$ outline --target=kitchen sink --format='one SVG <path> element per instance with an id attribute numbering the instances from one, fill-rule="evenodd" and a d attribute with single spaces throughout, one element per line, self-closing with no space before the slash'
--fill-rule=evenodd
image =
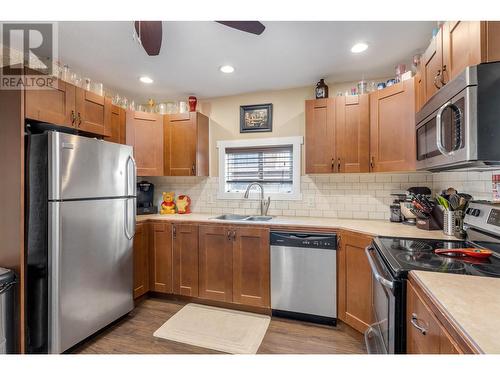
<path id="1" fill-rule="evenodd" d="M 217 220 L 238 221 L 268 221 L 272 219 L 274 217 L 270 216 L 264 216 L 256 215 L 250 216 L 250 215 L 228 214 L 223 214 L 212 218 Z"/>
<path id="2" fill-rule="evenodd" d="M 250 216 L 247 218 L 243 220 L 245 221 L 268 221 L 272 219 L 272 216 Z"/>

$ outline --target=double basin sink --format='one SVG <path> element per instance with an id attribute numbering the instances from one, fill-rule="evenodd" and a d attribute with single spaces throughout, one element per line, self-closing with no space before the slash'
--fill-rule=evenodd
<path id="1" fill-rule="evenodd" d="M 250 215 L 227 214 L 226 214 L 224 214 L 211 218 L 213 219 L 231 221 L 268 221 L 272 219 L 274 217 L 270 216 Z"/>

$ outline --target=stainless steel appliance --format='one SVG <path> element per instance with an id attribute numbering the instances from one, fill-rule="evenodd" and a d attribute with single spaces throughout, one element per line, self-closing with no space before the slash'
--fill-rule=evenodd
<path id="1" fill-rule="evenodd" d="M 26 171 L 27 197 L 27 239 L 27 329 L 26 340 L 28 353 L 61 353 L 133 309 L 133 290 L 132 241 L 135 231 L 136 197 L 136 170 L 131 147 L 79 136 L 49 131 L 41 134 L 31 134 L 27 136 Z"/>
<path id="2" fill-rule="evenodd" d="M 406 283 L 407 275 L 410 270 L 420 270 L 473 275 L 489 277 L 500 277 L 500 205 L 486 202 L 471 202 L 465 214 L 465 226 L 467 230 L 467 241 L 450 241 L 377 237 L 366 250 L 373 276 L 372 291 L 373 323 L 365 333 L 367 348 L 370 353 L 406 353 Z M 493 255 L 487 259 L 482 259 L 449 253 L 441 254 L 436 254 L 435 249 L 459 249 L 474 247 L 485 248 L 493 251 Z"/>
<path id="3" fill-rule="evenodd" d="M 281 316 L 327 324 L 336 324 L 337 311 L 336 302 L 336 260 L 337 238 L 335 234 L 300 233 L 292 233 L 272 232 L 270 237 L 271 251 L 271 304 L 273 315 Z"/>
<path id="4" fill-rule="evenodd" d="M 440 170 L 476 167 L 488 167 L 500 165 L 500 149 L 497 144 L 500 136 L 500 128 L 497 121 L 500 115 L 500 62 L 467 67 L 463 72 L 433 95 L 420 111 L 416 114 L 417 170 Z"/>
<path id="5" fill-rule="evenodd" d="M 18 352 L 17 347 L 17 336 L 16 307 L 15 301 L 17 300 L 15 294 L 17 282 L 15 273 L 11 270 L 0 267 L 0 354 L 13 354 Z"/>

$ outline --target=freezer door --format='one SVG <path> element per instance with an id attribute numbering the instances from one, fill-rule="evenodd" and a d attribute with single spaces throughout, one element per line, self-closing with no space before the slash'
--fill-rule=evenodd
<path id="1" fill-rule="evenodd" d="M 132 154 L 132 147 L 90 138 L 56 132 L 50 132 L 48 138 L 49 145 L 48 150 L 49 200 L 61 200 L 132 196 L 136 196 L 136 171 L 135 164 Z"/>
<path id="2" fill-rule="evenodd" d="M 132 238 L 134 234 L 135 218 L 131 206 L 135 206 L 135 199 L 105 199 L 89 201 L 49 202 L 49 209 L 49 326 L 49 353 L 61 353 L 127 313 L 133 309 L 133 269 Z"/>

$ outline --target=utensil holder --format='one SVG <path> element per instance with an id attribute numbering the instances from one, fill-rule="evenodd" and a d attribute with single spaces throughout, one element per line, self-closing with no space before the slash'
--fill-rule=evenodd
<path id="1" fill-rule="evenodd" d="M 452 236 L 461 229 L 463 217 L 463 211 L 444 211 L 443 215 L 443 230 L 444 234 Z"/>

